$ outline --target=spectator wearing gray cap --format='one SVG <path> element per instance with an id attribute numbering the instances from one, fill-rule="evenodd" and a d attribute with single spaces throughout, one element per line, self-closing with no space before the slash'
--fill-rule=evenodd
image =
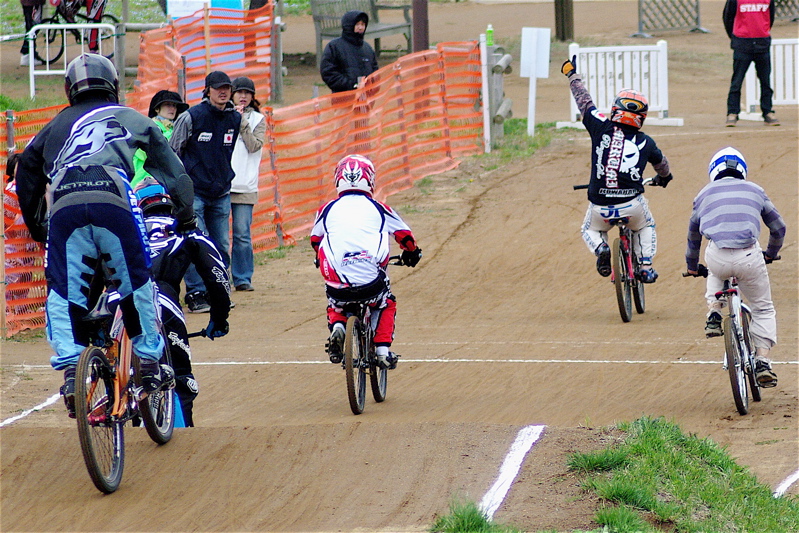
<path id="1" fill-rule="evenodd" d="M 234 176 L 231 160 L 240 129 L 242 118 L 230 100 L 232 93 L 232 83 L 228 75 L 220 71 L 214 71 L 206 76 L 202 101 L 178 117 L 175 123 L 170 144 L 180 157 L 193 182 L 195 195 L 194 206 L 198 221 L 198 227 L 208 235 L 223 257 L 225 269 L 229 268 L 230 196 L 231 183 Z M 210 308 L 205 295 L 205 284 L 192 266 L 186 274 L 186 302 L 189 312 L 196 313 L 210 312 Z"/>
<path id="2" fill-rule="evenodd" d="M 254 261 L 251 234 L 252 215 L 254 206 L 257 202 L 259 171 L 266 128 L 265 116 L 260 113 L 260 104 L 255 97 L 255 86 L 253 81 L 246 77 L 239 77 L 233 80 L 233 103 L 237 111 L 242 114 L 242 120 L 232 159 L 232 164 L 235 174 L 231 187 L 232 234 L 231 263 L 231 272 L 233 284 L 236 291 L 253 291 L 252 280 L 254 269 Z"/>

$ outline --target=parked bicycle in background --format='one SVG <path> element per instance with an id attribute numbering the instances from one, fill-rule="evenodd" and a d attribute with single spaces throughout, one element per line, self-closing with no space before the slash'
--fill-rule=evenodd
<path id="1" fill-rule="evenodd" d="M 76 43 L 81 44 L 88 41 L 88 51 L 99 54 L 101 47 L 101 40 L 109 39 L 113 37 L 97 29 L 82 30 L 57 28 L 41 28 L 35 35 L 35 58 L 42 63 L 52 63 L 61 58 L 65 51 L 65 34 L 71 34 L 74 38 Z M 115 25 L 119 22 L 118 18 L 104 11 L 108 0 L 50 0 L 50 4 L 56 9 L 50 17 L 43 18 L 40 24 L 45 25 L 59 25 L 85 22 L 90 23 L 103 23 Z M 103 55 L 109 58 L 113 57 L 113 44 L 108 51 L 104 51 Z M 86 14 L 80 12 L 85 7 Z"/>

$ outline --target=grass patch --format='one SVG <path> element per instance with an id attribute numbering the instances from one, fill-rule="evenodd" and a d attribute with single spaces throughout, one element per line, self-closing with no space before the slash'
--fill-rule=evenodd
<path id="1" fill-rule="evenodd" d="M 291 248 L 295 248 L 295 246 L 279 246 L 279 247 L 269 250 L 263 252 L 259 252 L 255 254 L 254 260 L 256 265 L 264 265 L 267 261 L 271 260 L 282 259 L 286 257 L 289 249 Z"/>
<path id="2" fill-rule="evenodd" d="M 612 531 L 659 531 L 658 524 L 670 524 L 678 531 L 758 531 L 781 532 L 799 531 L 799 500 L 794 497 L 773 498 L 770 487 L 760 484 L 747 469 L 736 464 L 724 449 L 709 439 L 701 439 L 695 435 L 685 435 L 676 424 L 664 420 L 645 417 L 618 427 L 628 435 L 622 443 L 608 449 L 588 454 L 573 454 L 568 461 L 569 469 L 586 475 L 583 486 L 616 506 L 607 506 L 597 512 L 596 522 Z"/>
<path id="3" fill-rule="evenodd" d="M 429 530 L 432 533 L 521 533 L 521 530 L 510 527 L 497 524 L 487 519 L 474 502 L 462 503 L 453 502 L 450 506 L 450 514 L 442 517 L 438 517 Z"/>
<path id="4" fill-rule="evenodd" d="M 507 119 L 503 125 L 504 136 L 496 142 L 496 146 L 491 153 L 478 156 L 486 160 L 484 167 L 488 170 L 499 167 L 511 160 L 530 157 L 539 149 L 548 145 L 552 141 L 555 123 L 544 123 L 535 125 L 535 132 L 533 136 L 527 135 L 527 119 Z"/>

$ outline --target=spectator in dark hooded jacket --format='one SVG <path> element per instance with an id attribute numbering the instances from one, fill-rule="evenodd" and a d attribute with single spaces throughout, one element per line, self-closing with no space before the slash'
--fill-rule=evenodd
<path id="1" fill-rule="evenodd" d="M 321 62 L 320 71 L 323 80 L 333 93 L 353 90 L 357 86 L 358 78 L 367 76 L 378 69 L 378 65 L 375 52 L 369 44 L 364 41 L 364 36 L 369 20 L 367 13 L 357 11 L 349 11 L 342 16 L 342 36 L 331 41 L 326 45 Z"/>

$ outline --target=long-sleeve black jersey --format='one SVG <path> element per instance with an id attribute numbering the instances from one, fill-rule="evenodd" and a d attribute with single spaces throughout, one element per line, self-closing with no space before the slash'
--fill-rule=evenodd
<path id="1" fill-rule="evenodd" d="M 218 324 L 228 319 L 230 306 L 230 283 L 227 271 L 220 253 L 210 239 L 197 229 L 187 234 L 173 232 L 170 228 L 174 226 L 174 220 L 170 217 L 151 216 L 146 218 L 152 264 L 152 274 L 162 292 L 171 296 L 179 301 L 181 282 L 190 264 L 194 264 L 206 287 L 207 297 L 211 307 L 211 320 Z"/>
<path id="2" fill-rule="evenodd" d="M 134 177 L 133 156 L 139 147 L 149 154 L 144 169 L 165 186 L 170 193 L 178 220 L 187 221 L 193 218 L 193 185 L 180 160 L 170 147 L 162 132 L 154 122 L 132 109 L 102 100 L 87 100 L 66 108 L 54 118 L 33 138 L 20 157 L 16 173 L 17 191 L 23 217 L 34 239 L 44 241 L 46 237 L 46 222 L 47 214 L 44 199 L 47 186 L 59 172 L 68 167 L 79 166 L 83 167 L 102 166 L 117 168 L 125 173 L 129 182 Z"/>

